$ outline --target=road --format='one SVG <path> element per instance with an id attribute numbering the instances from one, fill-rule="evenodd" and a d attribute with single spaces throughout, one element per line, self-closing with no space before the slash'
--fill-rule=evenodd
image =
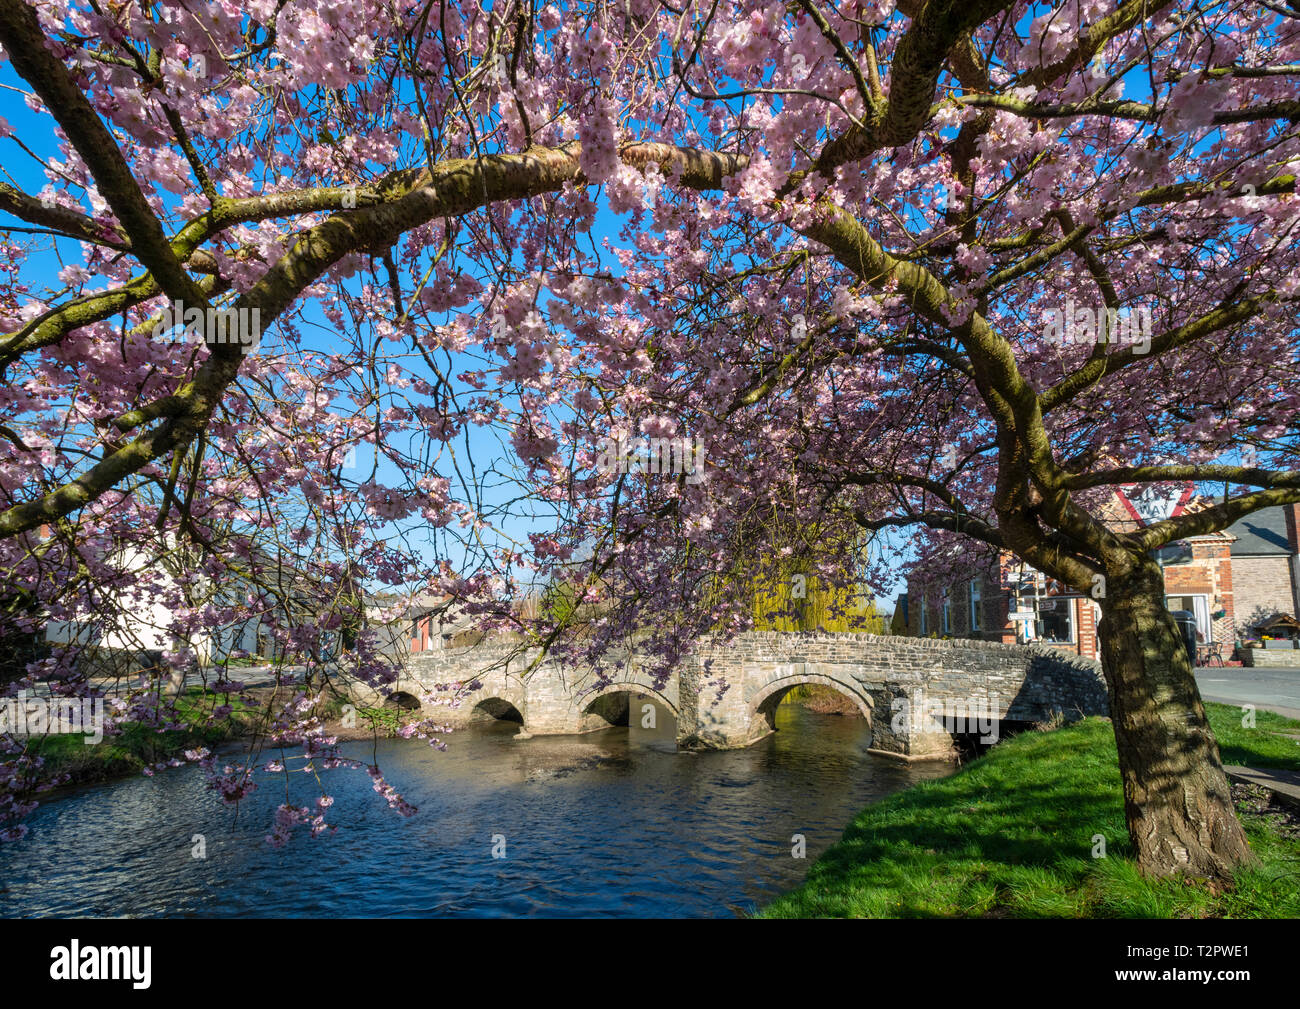
<path id="1" fill-rule="evenodd" d="M 1236 705 L 1253 704 L 1258 708 L 1271 710 L 1288 717 L 1300 719 L 1300 668 L 1233 667 L 1223 668 L 1197 668 L 1196 677 L 1203 699 Z"/>
<path id="2" fill-rule="evenodd" d="M 276 682 L 276 672 L 273 666 L 252 666 L 248 667 L 235 667 L 229 670 L 229 679 L 249 687 L 271 686 Z M 108 678 L 93 677 L 89 683 L 110 697 L 123 695 L 138 687 L 140 683 L 137 677 L 124 676 Z M 27 690 L 27 697 L 42 697 L 51 695 L 48 683 L 42 682 Z M 200 686 L 204 681 L 196 673 L 190 673 L 185 682 L 186 687 Z M 219 674 L 214 668 L 205 670 L 206 679 L 209 684 L 216 682 Z M 300 675 L 305 667 L 297 665 L 283 667 L 286 674 Z"/>

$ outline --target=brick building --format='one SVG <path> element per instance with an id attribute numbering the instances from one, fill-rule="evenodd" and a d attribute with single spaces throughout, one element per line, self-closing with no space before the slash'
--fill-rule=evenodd
<path id="1" fill-rule="evenodd" d="M 1277 613 L 1300 617 L 1300 530 L 1300 504 L 1262 510 L 1242 519 L 1226 530 L 1235 536 L 1231 552 L 1238 627 L 1245 633 Z"/>
<path id="2" fill-rule="evenodd" d="M 1200 640 L 1216 647 L 1225 659 L 1232 654 L 1238 640 L 1274 614 L 1300 615 L 1300 505 L 1287 505 L 1253 513 L 1223 531 L 1170 544 L 1156 553 L 1164 572 L 1167 608 L 1194 613 Z M 899 597 L 900 622 L 909 635 L 972 638 L 1010 642 L 1036 641 L 1093 658 L 1101 657 L 1096 628 L 1101 611 L 1092 597 L 1056 583 L 1007 554 L 940 588 L 920 589 L 922 571 L 914 571 L 905 594 Z M 1118 494 L 1117 507 L 1109 518 L 1117 528 L 1143 522 Z M 1189 495 L 1178 507 L 1194 509 L 1209 502 L 1191 500 Z"/>

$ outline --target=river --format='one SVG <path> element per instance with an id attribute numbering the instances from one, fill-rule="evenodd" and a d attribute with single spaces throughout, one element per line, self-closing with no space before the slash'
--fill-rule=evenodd
<path id="1" fill-rule="evenodd" d="M 0 847 L 0 916 L 368 917 L 373 916 L 741 916 L 801 882 L 813 860 L 835 841 L 860 807 L 918 781 L 951 773 L 944 763 L 905 764 L 869 754 L 866 722 L 783 703 L 777 712 L 778 732 L 742 751 L 676 753 L 671 715 L 660 710 L 657 729 L 613 728 L 580 736 L 512 740 L 517 725 L 493 721 L 450 735 L 446 753 L 418 741 L 382 740 L 376 752 L 387 779 L 420 811 L 410 819 L 391 812 L 362 770 L 335 770 L 323 775 L 338 833 L 313 840 L 301 826 L 286 847 L 275 849 L 265 842 L 275 807 L 286 798 L 282 776 L 267 776 L 237 811 L 223 806 L 192 767 L 67 792 L 44 803 L 30 819 L 27 839 Z M 290 797 L 311 806 L 321 790 L 310 776 L 295 774 Z M 346 752 L 368 763 L 376 751 L 373 743 L 348 743 Z M 791 857 L 795 833 L 806 838 L 806 859 Z M 194 835 L 203 835 L 206 858 L 194 858 Z"/>

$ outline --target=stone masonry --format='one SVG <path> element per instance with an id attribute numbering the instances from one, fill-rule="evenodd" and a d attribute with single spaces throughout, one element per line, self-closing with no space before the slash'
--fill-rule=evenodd
<path id="1" fill-rule="evenodd" d="M 678 745 L 687 749 L 744 747 L 772 732 L 776 707 L 791 688 L 803 684 L 824 684 L 850 697 L 869 721 L 874 751 L 905 759 L 950 756 L 954 732 L 972 731 L 976 718 L 1032 723 L 1107 713 L 1107 695 L 1097 662 L 1052 648 L 968 640 L 942 640 L 865 634 L 749 632 L 727 642 L 703 640 L 660 689 L 646 676 L 636 655 L 623 656 L 612 684 L 592 690 L 593 677 L 546 660 L 524 678 L 522 673 L 537 654 L 490 641 L 469 648 L 423 652 L 409 656 L 397 690 L 423 703 L 423 714 L 454 726 L 481 717 L 510 717 L 522 722 L 521 736 L 580 733 L 602 728 L 628 716 L 628 699 L 651 698 L 676 718 Z M 454 709 L 441 702 L 440 685 L 479 681 Z"/>

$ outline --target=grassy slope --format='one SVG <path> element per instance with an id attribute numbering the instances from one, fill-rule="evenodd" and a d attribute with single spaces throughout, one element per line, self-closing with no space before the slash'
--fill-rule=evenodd
<path id="1" fill-rule="evenodd" d="M 180 755 L 184 750 L 201 747 L 209 748 L 265 730 L 266 707 L 250 707 L 232 696 L 208 692 L 193 686 L 176 701 L 177 718 L 188 728 L 178 731 L 160 731 L 135 723 L 127 723 L 120 734 L 107 737 L 100 743 L 87 745 L 82 735 L 49 735 L 30 739 L 27 753 L 44 758 L 43 778 L 67 774 L 70 784 L 98 783 L 138 773 L 147 766 Z M 398 717 L 389 709 L 359 708 L 357 713 L 367 725 L 372 725 L 382 734 L 392 734 L 398 725 Z M 340 702 L 329 702 L 318 710 L 323 718 L 335 718 L 339 714 Z M 213 708 L 228 702 L 233 710 L 228 718 L 212 718 Z M 269 690 L 256 691 L 263 706 L 269 702 Z"/>
<path id="2" fill-rule="evenodd" d="M 1234 890 L 1216 896 L 1197 886 L 1145 880 L 1136 872 L 1123 816 L 1122 795 L 1111 725 L 1094 717 L 1056 731 L 1026 733 L 1009 740 L 949 778 L 924 783 L 865 808 L 837 844 L 812 866 L 804 885 L 759 912 L 766 917 L 851 916 L 880 917 L 980 916 L 1051 917 L 1300 917 L 1300 839 L 1283 837 L 1266 818 L 1250 815 L 1242 817 L 1261 866 L 1239 873 Z M 1300 769 L 1300 743 L 1275 734 L 1275 730 L 1300 733 L 1300 723 L 1259 711 L 1256 729 L 1242 729 L 1239 708 L 1208 704 L 1225 762 Z M 1107 858 L 1091 857 L 1096 834 L 1104 835 Z"/>
<path id="3" fill-rule="evenodd" d="M 87 744 L 83 735 L 48 735 L 29 740 L 28 753 L 45 759 L 45 775 L 70 774 L 70 785 L 105 781 L 139 772 L 148 765 L 171 758 L 190 748 L 214 746 L 240 735 L 257 714 L 235 699 L 231 701 L 234 712 L 229 720 L 210 720 L 213 707 L 226 701 L 225 695 L 205 694 L 201 688 L 190 688 L 176 702 L 179 719 L 189 726 L 185 731 L 162 731 L 129 722 L 118 735 L 108 736 L 99 744 Z"/>

